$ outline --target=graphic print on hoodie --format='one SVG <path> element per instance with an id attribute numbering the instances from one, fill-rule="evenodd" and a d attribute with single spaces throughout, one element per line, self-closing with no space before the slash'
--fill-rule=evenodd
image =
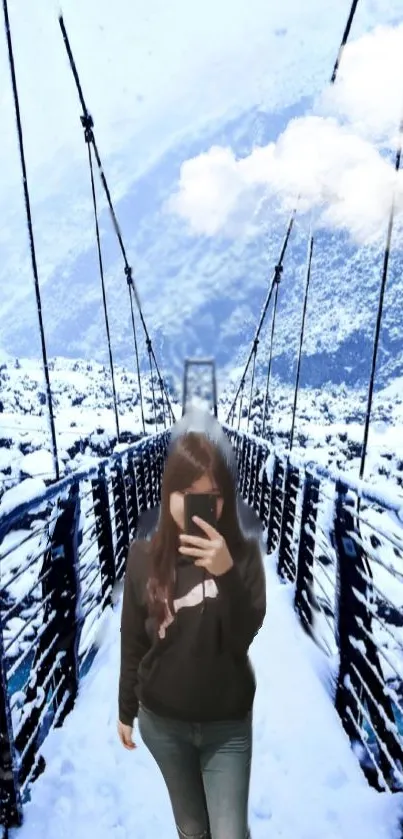
<path id="1" fill-rule="evenodd" d="M 198 583 L 186 594 L 179 598 L 174 599 L 173 603 L 175 614 L 182 608 L 191 607 L 198 605 L 203 602 L 205 596 L 215 598 L 218 594 L 217 585 L 213 579 L 209 579 L 206 583 Z M 175 619 L 170 610 L 168 604 L 166 604 L 167 616 L 159 627 L 158 634 L 160 638 L 165 638 L 167 628 L 172 624 Z"/>
<path id="2" fill-rule="evenodd" d="M 255 678 L 248 656 L 248 648 L 263 622 L 266 608 L 265 578 L 259 545 L 253 539 L 234 557 L 234 566 L 222 576 L 213 576 L 190 560 L 178 554 L 174 598 L 174 616 L 170 612 L 160 628 L 148 614 L 146 585 L 151 572 L 150 542 L 139 540 L 130 545 L 125 575 L 121 623 L 121 666 L 119 684 L 119 719 L 130 726 L 138 712 L 139 700 L 152 711 L 163 716 L 195 722 L 244 718 L 252 706 L 256 687 Z"/>

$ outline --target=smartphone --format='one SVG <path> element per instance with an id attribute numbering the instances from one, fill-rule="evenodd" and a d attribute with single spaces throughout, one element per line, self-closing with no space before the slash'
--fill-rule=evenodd
<path id="1" fill-rule="evenodd" d="M 192 516 L 196 515 L 216 528 L 217 522 L 216 510 L 217 502 L 217 496 L 210 493 L 189 493 L 184 496 L 185 526 L 185 534 L 200 536 L 208 538 L 206 533 L 192 520 Z"/>

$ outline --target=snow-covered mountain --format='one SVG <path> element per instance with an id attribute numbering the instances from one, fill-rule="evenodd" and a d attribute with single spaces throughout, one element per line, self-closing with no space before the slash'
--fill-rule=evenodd
<path id="1" fill-rule="evenodd" d="M 316 237 L 301 383 L 318 388 L 326 382 L 362 386 L 368 379 L 391 191 L 391 175 L 401 103 L 396 84 L 403 32 L 399 0 L 362 0 L 334 88 L 325 88 L 351 3 L 343 0 L 322 19 L 320 0 L 300 6 L 289 0 L 276 10 L 259 0 L 240 4 L 235 18 L 227 0 L 189 12 L 187 4 L 174 0 L 182 37 L 166 39 L 163 26 L 169 22 L 163 3 L 156 1 L 147 13 L 123 0 L 114 14 L 107 3 L 91 0 L 85 15 L 72 0 L 65 0 L 66 22 L 91 112 L 105 170 L 156 353 L 165 372 L 180 373 L 185 355 L 214 354 L 224 379 L 245 358 L 285 235 L 291 196 L 307 195 Z M 87 155 L 79 119 L 79 106 L 54 9 L 24 13 L 12 2 L 12 18 L 45 331 L 49 355 L 108 361 Z M 14 355 L 41 356 L 21 186 L 11 87 L 7 84 L 2 101 L 6 128 L 0 159 L 3 169 L 0 236 L 0 347 Z M 274 371 L 285 383 L 293 380 L 302 308 L 309 217 L 300 209 L 285 258 L 274 350 Z M 101 186 L 98 201 L 112 341 L 116 362 L 133 366 L 133 338 L 124 266 Z M 400 189 L 386 295 L 377 379 L 381 387 L 403 372 L 403 350 L 400 306 L 402 253 Z M 206 217 L 198 231 L 175 204 L 194 161 L 203 161 L 192 199 L 197 211 Z M 232 228 L 205 221 L 221 214 L 223 201 L 230 210 Z M 269 323 L 261 338 L 259 357 L 263 370 L 267 360 Z M 8 73 L 6 41 L 0 43 L 0 73 Z M 378 237 L 363 237 L 367 208 Z M 209 173 L 215 149 L 226 165 Z M 142 331 L 139 327 L 142 359 L 147 363 Z"/>
<path id="2" fill-rule="evenodd" d="M 252 237 L 190 236 L 184 221 L 166 211 L 166 202 L 176 190 L 182 162 L 215 146 L 230 147 L 239 158 L 250 154 L 257 139 L 263 145 L 276 138 L 292 118 L 305 111 L 309 103 L 302 100 L 298 106 L 273 115 L 251 110 L 216 130 L 172 146 L 139 178 L 132 181 L 127 167 L 125 193 L 117 203 L 117 213 L 135 259 L 134 270 L 148 325 L 157 352 L 167 370 L 179 373 L 185 355 L 214 354 L 220 367 L 228 368 L 245 358 L 279 253 L 288 219 L 272 205 L 261 210 L 260 232 Z M 345 232 L 319 231 L 315 244 L 302 377 L 303 383 L 317 388 L 327 382 L 363 385 L 368 377 L 383 258 L 383 242 L 362 247 L 353 244 Z M 79 356 L 106 361 L 107 350 L 94 236 L 86 231 L 86 245 L 66 252 L 67 242 L 55 243 L 53 268 L 42 291 L 44 319 L 49 351 L 51 355 Z M 307 225 L 295 224 L 284 263 L 274 350 L 274 371 L 285 381 L 292 381 L 301 321 L 307 239 Z M 107 280 L 107 295 L 115 357 L 120 363 L 131 364 L 133 344 L 125 275 L 107 208 L 101 211 L 102 240 Z M 378 368 L 378 382 L 384 384 L 403 372 L 403 326 L 400 306 L 402 255 L 398 249 L 392 252 Z M 31 336 L 38 331 L 33 292 L 17 303 L 11 286 L 1 323 L 0 342 L 13 354 L 39 354 Z M 266 361 L 269 338 L 269 323 L 262 337 L 259 359 Z M 49 224 L 50 207 L 45 204 L 39 214 L 42 226 Z M 52 203 L 52 215 L 58 212 Z M 66 238 L 74 233 L 67 229 Z M 270 230 L 265 219 L 270 218 Z"/>

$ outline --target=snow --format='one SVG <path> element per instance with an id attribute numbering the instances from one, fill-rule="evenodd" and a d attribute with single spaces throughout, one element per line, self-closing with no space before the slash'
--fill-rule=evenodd
<path id="1" fill-rule="evenodd" d="M 39 478 L 32 478 L 24 481 L 20 484 L 6 491 L 3 496 L 0 503 L 0 515 L 9 512 L 21 503 L 28 502 L 37 496 L 46 488 L 44 482 Z"/>
<path id="2" fill-rule="evenodd" d="M 250 649 L 258 680 L 254 718 L 254 749 L 250 802 L 250 818 L 253 839 L 389 839 L 398 839 L 398 817 L 403 804 L 403 794 L 378 793 L 368 786 L 328 696 L 329 667 L 325 658 L 304 634 L 291 607 L 292 586 L 280 584 L 274 569 L 274 556 L 266 559 L 268 604 L 266 621 Z M 136 751 L 128 753 L 119 742 L 116 728 L 120 643 L 120 598 L 117 604 L 105 611 L 97 632 L 98 652 L 91 669 L 82 681 L 76 706 L 62 728 L 51 732 L 43 748 L 48 767 L 32 788 L 32 801 L 26 805 L 24 826 L 10 831 L 10 839 L 54 839 L 56 823 L 58 839 L 88 839 L 88 830 L 99 839 L 128 839 L 132 837 L 174 839 L 176 835 L 167 794 L 158 770 L 135 728 Z"/>
<path id="3" fill-rule="evenodd" d="M 137 374 L 121 366 L 115 369 L 120 434 L 122 443 L 116 444 L 116 425 L 109 368 L 96 362 L 79 359 L 56 358 L 49 361 L 57 447 L 61 475 L 82 468 L 95 466 L 100 457 L 123 450 L 143 433 Z M 16 484 L 23 487 L 22 492 L 28 491 L 30 484 L 23 480 L 28 475 L 48 482 L 54 479 L 52 444 L 46 405 L 44 401 L 44 375 L 39 359 L 19 358 L 6 361 L 0 371 L 1 389 L 0 436 L 2 440 L 0 451 L 0 501 L 3 490 L 13 490 L 12 501 L 17 503 L 18 491 L 11 485 Z M 149 376 L 145 375 L 142 382 L 142 388 L 146 433 L 155 430 Z M 156 395 L 159 430 L 164 429 L 159 388 Z M 180 415 L 180 407 L 171 393 L 170 398 L 175 415 Z"/>
<path id="4" fill-rule="evenodd" d="M 51 452 L 41 449 L 30 453 L 21 458 L 20 465 L 21 471 L 36 477 L 43 475 L 51 475 L 54 467 L 53 458 Z"/>
<path id="5" fill-rule="evenodd" d="M 328 384 L 318 388 L 300 387 L 298 399 L 294 442 L 292 459 L 297 463 L 315 463 L 336 473 L 342 471 L 351 484 L 359 486 L 358 480 L 367 398 L 367 389 Z M 402 472 L 403 468 L 403 408 L 401 378 L 374 393 L 364 480 L 384 502 L 403 506 Z M 286 384 L 276 375 L 272 377 L 266 431 L 269 440 L 261 440 L 263 404 L 266 370 L 257 369 L 255 380 L 256 385 L 249 426 L 247 420 L 247 405 L 244 401 L 240 430 L 253 434 L 255 440 L 275 449 L 278 454 L 288 453 L 294 394 L 294 388 Z M 238 382 L 224 386 L 220 395 L 219 420 L 225 419 L 232 404 Z M 236 407 L 234 429 L 238 426 L 239 400 Z M 249 395 L 250 371 L 246 380 L 245 391 Z"/>

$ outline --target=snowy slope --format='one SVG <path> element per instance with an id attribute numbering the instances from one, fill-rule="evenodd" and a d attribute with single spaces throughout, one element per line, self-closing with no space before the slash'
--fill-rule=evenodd
<path id="1" fill-rule="evenodd" d="M 49 367 L 59 462 L 61 475 L 93 465 L 99 460 L 118 450 L 111 380 L 109 368 L 94 362 L 58 358 L 49 361 Z M 55 478 L 43 372 L 37 361 L 29 359 L 10 359 L 0 364 L 0 497 L 6 491 L 10 507 L 15 492 L 18 497 L 20 482 L 35 479 L 48 484 Z M 115 381 L 117 396 L 121 446 L 125 447 L 143 434 L 139 390 L 133 363 L 131 369 L 115 367 Z M 149 376 L 143 375 L 142 388 L 146 434 L 155 433 L 155 425 Z M 164 418 L 159 388 L 155 386 L 158 429 L 162 431 Z M 175 416 L 180 414 L 177 393 L 170 388 L 170 378 L 166 382 Z"/>
<path id="2" fill-rule="evenodd" d="M 57 442 L 62 474 L 90 465 L 116 450 L 116 432 L 109 367 L 98 363 L 59 357 L 50 361 L 50 377 L 53 396 Z M 0 366 L 0 496 L 30 478 L 50 482 L 54 473 L 42 370 L 37 360 L 9 357 Z M 294 451 L 305 459 L 342 469 L 354 478 L 358 476 L 367 398 L 366 391 L 344 386 L 302 388 L 299 396 Z M 378 487 L 390 488 L 403 498 L 403 379 L 397 380 L 377 393 L 374 400 L 365 479 Z M 135 441 L 142 430 L 138 385 L 133 360 L 127 368 L 116 365 L 115 374 L 122 445 Z M 266 430 L 278 453 L 287 448 L 292 418 L 293 388 L 283 385 L 274 374 L 270 390 L 269 420 Z M 221 368 L 218 372 L 219 420 L 225 421 L 237 388 L 241 371 L 234 368 L 229 378 Z M 244 405 L 240 428 L 261 435 L 262 406 L 266 383 L 258 368 L 251 419 L 248 430 L 246 401 Z M 146 433 L 155 433 L 149 378 L 146 373 L 142 380 Z M 166 379 L 174 412 L 178 418 L 181 413 L 182 382 L 169 375 Z M 160 399 L 159 429 L 164 425 Z"/>
<path id="3" fill-rule="evenodd" d="M 362 450 L 368 395 L 365 389 L 352 389 L 342 385 L 313 389 L 304 388 L 299 391 L 293 451 L 304 460 L 340 469 L 354 480 L 358 477 Z M 379 390 L 373 400 L 365 469 L 365 481 L 385 490 L 392 489 L 403 499 L 403 394 L 402 379 L 397 378 L 386 388 Z M 289 445 L 294 395 L 294 388 L 286 387 L 275 376 L 271 383 L 266 434 L 278 453 L 289 450 Z M 262 428 L 262 408 L 265 390 L 264 378 L 254 394 L 254 406 L 251 412 L 249 430 L 259 435 Z M 247 407 L 244 403 L 240 429 L 248 430 Z M 228 410 L 234 395 L 234 388 L 231 388 Z"/>
<path id="4" fill-rule="evenodd" d="M 250 820 L 253 839 L 373 839 L 399 839 L 398 822 L 403 802 L 403 794 L 380 794 L 368 787 L 329 699 L 326 689 L 326 662 L 303 634 L 290 605 L 290 588 L 279 584 L 270 557 L 267 561 L 268 605 L 265 623 L 251 649 L 258 682 L 254 720 L 254 749 L 250 803 Z M 44 747 L 47 769 L 34 785 L 31 803 L 26 806 L 24 827 L 10 832 L 10 839 L 53 839 L 57 832 L 58 839 L 87 839 L 89 829 L 101 839 L 128 839 L 132 837 L 172 839 L 176 836 L 167 794 L 159 772 L 135 728 L 136 751 L 128 753 L 119 743 L 116 730 L 119 654 L 120 600 L 114 609 L 106 611 L 98 636 L 99 651 L 89 674 L 84 678 L 75 708 L 62 728 L 51 733 Z"/>

